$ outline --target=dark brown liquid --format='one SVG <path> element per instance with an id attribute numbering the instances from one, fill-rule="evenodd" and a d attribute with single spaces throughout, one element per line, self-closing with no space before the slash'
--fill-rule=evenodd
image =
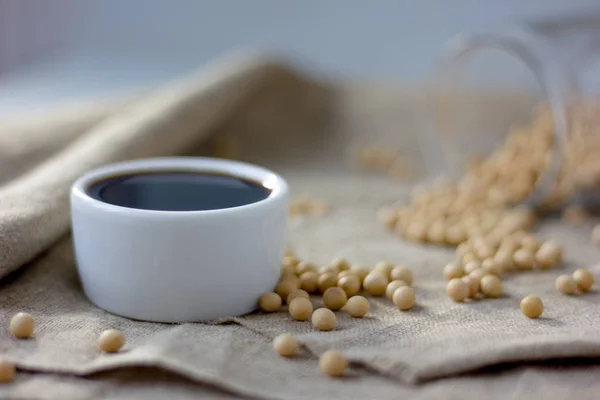
<path id="1" fill-rule="evenodd" d="M 271 191 L 258 183 L 229 175 L 223 175 L 212 173 L 203 173 L 187 171 L 171 171 L 167 172 L 151 172 L 111 177 L 91 184 L 87 189 L 88 194 L 93 198 L 106 203 L 124 207 L 149 210 L 168 211 L 189 211 L 223 209 L 241 206 L 257 202 L 265 199 L 270 195 Z"/>

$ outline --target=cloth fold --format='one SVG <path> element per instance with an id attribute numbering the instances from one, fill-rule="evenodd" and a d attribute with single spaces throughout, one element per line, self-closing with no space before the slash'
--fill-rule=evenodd
<path id="1" fill-rule="evenodd" d="M 19 341 L 0 329 L 0 351 L 23 371 L 52 374 L 47 380 L 73 382 L 73 376 L 86 377 L 106 371 L 154 367 L 246 397 L 270 399 L 331 398 L 343 393 L 345 398 L 398 398 L 400 393 L 415 393 L 405 385 L 425 382 L 502 363 L 600 357 L 600 295 L 596 292 L 570 298 L 556 294 L 553 283 L 556 276 L 596 262 L 597 252 L 588 242 L 590 226 L 566 227 L 551 219 L 539 226 L 539 235 L 559 241 L 566 248 L 566 263 L 560 269 L 505 277 L 505 297 L 459 304 L 447 299 L 441 269 L 453 256 L 453 250 L 405 243 L 382 228 L 376 220 L 376 210 L 382 205 L 408 199 L 411 187 L 387 176 L 363 174 L 354 169 L 345 155 L 358 142 L 382 140 L 401 144 L 408 154 L 419 155 L 417 131 L 424 96 L 371 86 L 338 87 L 317 82 L 276 61 L 247 58 L 222 60 L 196 75 L 158 89 L 93 105 L 77 105 L 49 114 L 14 116 L 0 124 L 0 245 L 0 326 L 6 327 L 14 312 L 32 312 L 36 321 L 35 338 Z M 417 306 L 409 312 L 400 312 L 386 299 L 371 298 L 371 313 L 362 320 L 337 312 L 338 326 L 333 332 L 316 332 L 310 323 L 292 321 L 287 313 L 254 314 L 202 324 L 172 325 L 134 321 L 110 314 L 93 306 L 84 296 L 77 276 L 70 239 L 67 198 L 70 182 L 87 170 L 106 163 L 141 157 L 221 153 L 224 139 L 232 140 L 239 158 L 275 169 L 288 179 L 294 194 L 303 193 L 326 200 L 332 211 L 326 216 L 295 219 L 290 225 L 290 243 L 300 257 L 323 265 L 337 255 L 370 267 L 385 259 L 414 268 Z M 34 379 L 30 385 L 0 386 L 0 397 L 9 398 L 13 393 L 35 398 L 43 391 L 46 397 L 98 398 L 98 385 L 72 385 L 74 390 L 45 388 L 44 379 Z M 331 348 L 341 349 L 353 363 L 348 379 L 334 380 L 321 375 L 315 357 Z M 107 327 L 124 331 L 128 342 L 123 353 L 101 355 L 95 345 L 96 336 Z M 280 333 L 293 333 L 303 344 L 301 354 L 292 360 L 279 357 L 271 348 L 271 340 Z M 465 384 L 435 391 L 444 397 L 499 397 L 515 383 L 507 379 L 496 381 L 494 396 L 484 390 L 465 394 Z M 530 293 L 542 297 L 546 309 L 542 319 L 527 320 L 519 310 L 519 300 Z M 591 272 L 600 273 L 600 268 L 592 265 Z"/>
<path id="2" fill-rule="evenodd" d="M 291 83 L 299 83 L 300 78 L 278 64 L 265 62 L 259 59 L 233 62 L 219 62 L 197 76 L 176 82 L 133 102 L 107 108 L 101 107 L 77 117 L 71 112 L 66 113 L 63 120 L 54 120 L 54 131 L 43 133 L 46 121 L 43 116 L 34 130 L 28 120 L 23 127 L 15 123 L 0 125 L 0 140 L 4 144 L 0 171 L 10 171 L 15 163 L 20 163 L 13 171 L 18 175 L 5 178 L 8 182 L 0 188 L 0 277 L 14 270 L 35 257 L 66 233 L 69 226 L 67 197 L 70 184 L 85 171 L 104 164 L 130 159 L 185 154 L 193 150 L 198 144 L 243 107 L 245 101 L 256 101 L 260 91 L 274 84 L 289 88 Z M 301 95 L 298 90 L 289 93 L 279 92 L 279 97 Z M 262 100 L 268 102 L 278 101 L 276 97 Z"/>

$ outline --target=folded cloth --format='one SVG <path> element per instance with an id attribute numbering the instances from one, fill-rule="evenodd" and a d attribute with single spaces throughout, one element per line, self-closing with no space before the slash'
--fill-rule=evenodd
<path id="1" fill-rule="evenodd" d="M 130 159 L 189 153 L 222 123 L 231 118 L 247 102 L 278 103 L 283 95 L 293 100 L 297 95 L 297 107 L 301 109 L 302 93 L 307 88 L 300 83 L 300 78 L 281 66 L 252 59 L 235 61 L 219 62 L 200 74 L 174 83 L 134 101 L 117 101 L 112 104 L 103 104 L 91 109 L 67 109 L 54 117 L 24 118 L 10 120 L 0 124 L 0 168 L 5 183 L 0 189 L 0 278 L 32 259 L 68 232 L 69 225 L 67 197 L 70 184 L 85 171 L 104 164 Z M 276 96 L 271 89 L 269 99 L 261 99 L 259 92 L 268 90 L 273 86 L 279 87 Z"/>
<path id="2" fill-rule="evenodd" d="M 0 190 L 0 270 L 3 275 L 27 265 L 4 278 L 0 287 L 0 326 L 7 326 L 12 315 L 22 310 L 33 314 L 37 323 L 34 339 L 16 340 L 4 329 L 0 330 L 0 350 L 22 370 L 65 375 L 65 381 L 103 371 L 153 366 L 243 396 L 268 399 L 333 398 L 397 398 L 406 385 L 457 374 L 496 364 L 564 358 L 600 356 L 600 298 L 596 292 L 572 297 L 558 295 L 552 285 L 557 275 L 594 263 L 598 252 L 589 245 L 589 227 L 565 227 L 553 220 L 540 225 L 540 236 L 556 239 L 566 247 L 567 263 L 556 270 L 518 274 L 504 279 L 505 297 L 458 304 L 447 298 L 441 269 L 453 256 L 453 250 L 407 244 L 381 227 L 375 217 L 378 206 L 407 199 L 411 188 L 386 176 L 363 176 L 345 162 L 344 152 L 358 140 L 374 140 L 372 133 L 385 134 L 418 152 L 408 131 L 416 129 L 421 97 L 377 89 L 332 89 L 307 79 L 279 63 L 259 60 L 226 60 L 193 77 L 144 94 L 88 106 L 68 107 L 52 116 L 16 117 L 0 126 L 2 186 Z M 325 199 L 332 209 L 328 215 L 295 219 L 290 227 L 291 244 L 300 257 L 321 264 L 338 255 L 370 267 L 384 258 L 414 268 L 417 307 L 402 313 L 385 299 L 372 298 L 369 316 L 357 320 L 339 311 L 337 328 L 331 332 L 316 332 L 310 323 L 293 321 L 286 312 L 226 318 L 212 323 L 163 324 L 134 321 L 107 313 L 93 306 L 84 296 L 77 277 L 70 241 L 67 196 L 70 183 L 86 170 L 110 162 L 140 157 L 207 153 L 217 137 L 235 137 L 244 159 L 257 162 L 279 171 L 290 181 L 293 192 Z M 38 378 L 30 383 L 0 386 L 0 397 L 97 398 L 97 384 L 77 385 L 73 392 Z M 334 380 L 319 373 L 316 356 L 331 348 L 342 350 L 352 362 L 351 379 Z M 465 398 L 487 396 L 497 398 L 514 389 L 515 381 L 505 380 L 496 383 L 492 394 L 481 384 L 478 391 L 466 392 L 464 385 L 436 391 L 444 397 Z M 128 339 L 124 352 L 102 355 L 94 345 L 98 334 L 109 327 L 122 330 Z M 296 359 L 280 358 L 271 348 L 272 338 L 284 332 L 295 334 L 304 346 Z M 542 317 L 534 321 L 520 314 L 519 300 L 530 293 L 542 297 L 546 308 Z"/>

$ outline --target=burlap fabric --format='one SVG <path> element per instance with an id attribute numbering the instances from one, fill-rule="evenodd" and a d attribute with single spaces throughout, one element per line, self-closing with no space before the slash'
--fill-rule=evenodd
<path id="1" fill-rule="evenodd" d="M 0 290 L 1 326 L 7 327 L 11 314 L 23 310 L 35 315 L 37 326 L 34 340 L 15 340 L 4 327 L 0 332 L 0 352 L 17 363 L 21 373 L 16 383 L 0 387 L 1 398 L 192 398 L 201 395 L 218 398 L 235 396 L 271 399 L 329 398 L 466 398 L 474 397 L 500 398 L 565 398 L 576 384 L 581 398 L 593 398 L 600 386 L 593 357 L 600 356 L 600 297 L 596 292 L 576 297 L 558 296 L 553 288 L 556 276 L 578 267 L 594 265 L 598 252 L 589 243 L 590 226 L 566 227 L 553 220 L 540 225 L 541 236 L 556 239 L 566 246 L 567 262 L 560 269 L 509 276 L 504 282 L 506 295 L 500 299 L 455 304 L 446 297 L 440 268 L 453 256 L 453 250 L 411 245 L 386 232 L 376 221 L 375 212 L 380 205 L 407 199 L 410 186 L 383 176 L 360 174 L 345 155 L 359 142 L 384 141 L 397 145 L 418 164 L 418 135 L 422 95 L 399 96 L 392 91 L 371 85 L 354 89 L 332 89 L 304 79 L 292 70 L 275 63 L 239 59 L 218 63 L 199 75 L 152 92 L 97 105 L 67 108 L 51 117 L 17 116 L 1 125 L 1 168 L 4 185 L 0 190 L 0 270 L 4 276 Z M 325 217 L 308 217 L 291 221 L 290 243 L 300 256 L 322 264 L 337 255 L 370 266 L 383 258 L 414 267 L 418 306 L 409 312 L 400 312 L 384 299 L 371 299 L 372 313 L 365 319 L 354 319 L 338 312 L 338 326 L 334 332 L 316 332 L 309 323 L 293 322 L 285 312 L 268 315 L 256 314 L 201 324 L 170 325 L 133 321 L 106 313 L 90 304 L 80 289 L 68 233 L 68 188 L 71 181 L 90 167 L 125 159 L 176 154 L 204 154 L 211 151 L 212 135 L 229 135 L 239 141 L 240 158 L 276 169 L 289 179 L 294 194 L 306 194 L 327 200 L 333 211 Z M 332 347 L 343 351 L 353 362 L 348 378 L 336 380 L 324 378 L 317 368 L 316 355 Z M 101 355 L 94 345 L 98 332 L 110 327 L 124 331 L 128 340 L 126 350 L 116 355 Z M 271 350 L 272 337 L 285 332 L 295 333 L 303 344 L 301 355 L 291 360 L 280 358 Z M 543 318 L 530 321 L 519 312 L 519 300 L 529 293 L 543 298 L 546 308 Z M 503 370 L 505 363 L 538 363 L 555 358 L 552 364 Z M 457 376 L 483 368 L 479 375 Z"/>

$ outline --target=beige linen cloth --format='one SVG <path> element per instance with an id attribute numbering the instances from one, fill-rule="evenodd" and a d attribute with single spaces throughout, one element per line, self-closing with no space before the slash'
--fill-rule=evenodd
<path id="1" fill-rule="evenodd" d="M 197 74 L 154 91 L 86 105 L 67 106 L 47 114 L 36 112 L 10 116 L 0 123 L 0 289 L 0 354 L 16 362 L 20 372 L 15 383 L 0 386 L 0 398 L 59 398 L 63 399 L 236 397 L 268 399 L 395 398 L 566 398 L 576 387 L 578 398 L 595 398 L 600 389 L 599 369 L 593 358 L 600 356 L 600 296 L 597 292 L 573 297 L 559 296 L 554 289 L 554 278 L 575 268 L 594 265 L 599 252 L 589 244 L 590 225 L 564 227 L 555 221 L 546 221 L 538 227 L 541 236 L 558 240 L 566 249 L 566 265 L 553 271 L 518 274 L 504 279 L 505 297 L 459 305 L 447 299 L 441 269 L 453 256 L 453 250 L 408 244 L 383 229 L 374 217 L 379 206 L 407 199 L 411 186 L 382 175 L 367 175 L 357 170 L 348 155 L 356 144 L 377 142 L 393 146 L 413 158 L 416 173 L 423 169 L 418 146 L 424 98 L 418 91 L 399 92 L 375 83 L 343 88 L 325 85 L 308 79 L 282 64 L 251 57 L 223 59 Z M 207 323 L 163 324 L 134 321 L 104 312 L 84 298 L 78 279 L 69 236 L 68 197 L 69 184 L 88 169 L 124 159 L 185 154 L 207 154 L 223 150 L 221 137 L 236 141 L 240 159 L 276 169 L 289 179 L 294 194 L 306 194 L 326 200 L 332 208 L 329 216 L 294 219 L 290 225 L 290 244 L 301 257 L 323 264 L 336 255 L 370 266 L 385 258 L 414 268 L 417 306 L 409 312 L 400 312 L 384 299 L 371 299 L 372 311 L 365 319 L 351 319 L 343 312 L 338 313 L 338 327 L 332 332 L 316 332 L 309 323 L 291 321 L 287 313 L 255 314 Z M 330 348 L 342 350 L 353 363 L 347 378 L 331 380 L 321 375 L 317 365 L 317 355 Z M 123 330 L 128 340 L 124 351 L 110 355 L 100 354 L 95 345 L 97 334 L 108 327 Z M 37 321 L 34 339 L 16 340 L 6 330 L 10 317 L 18 311 L 31 312 Z M 286 331 L 295 334 L 304 346 L 295 359 L 282 359 L 270 348 L 273 337 Z M 544 317 L 530 321 L 519 312 L 519 299 L 533 293 L 545 300 Z"/>

